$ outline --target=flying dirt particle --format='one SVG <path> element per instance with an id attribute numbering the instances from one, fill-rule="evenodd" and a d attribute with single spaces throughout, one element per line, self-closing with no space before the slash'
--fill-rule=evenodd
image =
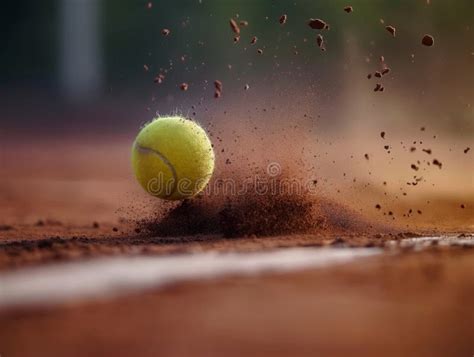
<path id="1" fill-rule="evenodd" d="M 257 53 L 259 54 L 263 54 L 263 50 L 259 48 L 258 50 L 257 48 Z"/>
<path id="2" fill-rule="evenodd" d="M 374 73 L 375 78 L 376 77 L 379 78 L 383 77 L 382 76 L 381 72 L 377 71 Z"/>
<path id="3" fill-rule="evenodd" d="M 99 223 L 97 222 L 93 222 L 92 227 L 96 229 L 99 228 Z"/>
<path id="4" fill-rule="evenodd" d="M 249 90 L 250 87 L 247 83 L 244 87 L 244 90 Z"/>
<path id="5" fill-rule="evenodd" d="M 240 41 L 240 36 L 235 36 L 233 39 L 234 43 L 236 43 Z"/>
<path id="6" fill-rule="evenodd" d="M 160 73 L 160 74 L 157 75 L 154 79 L 154 83 L 158 83 L 159 84 L 163 83 L 163 82 L 165 78 L 165 76 L 164 75 Z"/>
<path id="7" fill-rule="evenodd" d="M 215 80 L 214 83 L 215 89 L 219 91 L 222 91 L 223 89 L 223 85 L 221 81 L 217 80 Z"/>
<path id="8" fill-rule="evenodd" d="M 375 207 L 376 209 L 380 210 L 381 209 L 381 205 L 380 204 L 376 204 Z"/>
<path id="9" fill-rule="evenodd" d="M 371 79 L 372 78 L 372 74 L 370 72 L 367 76 L 368 79 Z"/>
<path id="10" fill-rule="evenodd" d="M 394 26 L 388 25 L 390 26 L 386 26 L 385 29 L 394 37 L 396 37 L 396 28 Z"/>
<path id="11" fill-rule="evenodd" d="M 316 39 L 318 47 L 323 51 L 325 51 L 326 50 L 323 36 L 320 34 L 318 34 Z"/>
<path id="12" fill-rule="evenodd" d="M 314 29 L 320 30 L 325 29 L 329 30 L 329 25 L 324 21 L 320 19 L 313 19 L 311 18 L 308 22 L 308 26 Z"/>
<path id="13" fill-rule="evenodd" d="M 229 165 L 230 163 L 231 165 L 231 162 L 229 158 L 227 158 L 225 162 L 225 164 Z"/>
<path id="14" fill-rule="evenodd" d="M 369 156 L 366 152 L 366 154 L 364 154 L 365 159 L 368 160 L 369 160 Z"/>
<path id="15" fill-rule="evenodd" d="M 462 204 L 459 206 L 463 209 L 466 207 L 464 206 L 466 205 Z"/>
<path id="16" fill-rule="evenodd" d="M 421 215 L 422 213 L 422 211 L 421 210 L 417 210 L 417 213 Z"/>
<path id="17" fill-rule="evenodd" d="M 169 29 L 165 28 L 161 30 L 161 34 L 166 37 L 167 36 L 169 36 L 171 31 Z"/>
<path id="18" fill-rule="evenodd" d="M 287 14 L 284 14 L 280 16 L 279 21 L 280 24 L 283 25 L 287 22 Z"/>
<path id="19" fill-rule="evenodd" d="M 389 145 L 385 145 L 384 148 L 386 150 L 390 149 L 389 148 Z"/>
<path id="20" fill-rule="evenodd" d="M 422 149 L 422 151 L 430 155 L 431 155 L 432 151 L 431 149 Z"/>
<path id="21" fill-rule="evenodd" d="M 150 9 L 154 6 L 153 5 L 152 2 L 148 2 L 147 4 L 147 8 Z"/>
<path id="22" fill-rule="evenodd" d="M 245 20 L 239 22 L 240 26 L 245 27 L 249 26 L 248 25 L 248 21 L 243 21 Z"/>
<path id="23" fill-rule="evenodd" d="M 43 220 L 38 220 L 35 224 L 35 226 L 44 226 L 45 224 Z"/>
<path id="24" fill-rule="evenodd" d="M 117 227 L 113 227 L 112 230 L 114 232 L 118 232 L 118 228 Z"/>
<path id="25" fill-rule="evenodd" d="M 387 74 L 391 71 L 391 69 L 387 67 L 388 68 L 386 68 L 381 72 L 382 76 L 386 75 Z"/>
<path id="26" fill-rule="evenodd" d="M 251 45 L 254 45 L 258 40 L 259 39 L 255 36 L 253 36 L 250 42 Z"/>
<path id="27" fill-rule="evenodd" d="M 435 159 L 434 158 L 432 162 L 433 164 L 434 165 L 435 165 L 439 167 L 440 170 L 442 168 L 442 164 L 439 160 Z"/>
<path id="28" fill-rule="evenodd" d="M 433 36 L 429 35 L 430 34 L 425 34 L 423 38 L 422 39 L 422 44 L 425 46 L 429 47 L 433 46 L 434 42 L 434 40 Z"/>
<path id="29" fill-rule="evenodd" d="M 394 212 L 390 211 L 389 210 L 388 215 L 392 216 L 394 214 L 392 213 Z"/>
<path id="30" fill-rule="evenodd" d="M 221 81 L 217 80 L 215 80 L 214 83 L 215 90 L 214 97 L 216 98 L 220 98 L 222 94 L 223 89 L 223 85 Z"/>
<path id="31" fill-rule="evenodd" d="M 181 83 L 180 85 L 180 89 L 183 91 L 187 91 L 189 86 L 187 83 Z"/>
<path id="32" fill-rule="evenodd" d="M 410 152 L 412 152 L 416 151 L 416 147 L 410 147 Z"/>
<path id="33" fill-rule="evenodd" d="M 353 12 L 353 7 L 351 6 L 347 6 L 343 9 L 346 13 L 350 13 Z"/>
<path id="34" fill-rule="evenodd" d="M 384 139 L 385 139 L 385 134 L 386 134 L 383 130 L 380 134 L 381 138 Z"/>
<path id="35" fill-rule="evenodd" d="M 425 127 L 421 127 L 420 130 L 420 131 L 424 131 L 427 129 Z"/>
<path id="36" fill-rule="evenodd" d="M 149 70 L 149 67 L 145 64 L 144 63 L 143 67 L 146 72 L 150 71 Z"/>
<path id="37" fill-rule="evenodd" d="M 466 147 L 468 148 L 464 149 L 463 153 L 464 151 L 464 154 L 466 154 L 470 151 L 470 147 Z"/>
<path id="38" fill-rule="evenodd" d="M 381 55 L 379 59 L 382 64 L 385 62 L 385 59 L 383 55 Z"/>
<path id="39" fill-rule="evenodd" d="M 420 170 L 419 169 L 419 167 L 414 164 L 411 164 L 411 168 L 416 171 Z"/>
<path id="40" fill-rule="evenodd" d="M 385 90 L 383 89 L 385 88 L 381 85 L 383 84 L 377 83 L 374 89 L 374 92 L 381 91 Z"/>
<path id="41" fill-rule="evenodd" d="M 236 35 L 238 35 L 240 34 L 240 30 L 239 26 L 235 20 L 234 19 L 230 19 L 229 22 L 231 29 Z"/>

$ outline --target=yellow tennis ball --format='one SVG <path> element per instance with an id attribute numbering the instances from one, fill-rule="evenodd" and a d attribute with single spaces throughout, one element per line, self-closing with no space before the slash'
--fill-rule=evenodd
<path id="1" fill-rule="evenodd" d="M 142 187 L 150 194 L 168 200 L 177 200 L 191 197 L 202 191 L 209 181 L 213 173 L 215 157 L 211 142 L 203 128 L 194 122 L 179 116 L 161 117 L 154 120 L 143 127 L 136 138 L 132 148 L 132 165 L 136 178 Z"/>

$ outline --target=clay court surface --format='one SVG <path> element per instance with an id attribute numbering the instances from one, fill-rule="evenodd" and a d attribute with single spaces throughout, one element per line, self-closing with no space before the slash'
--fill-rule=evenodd
<path id="1" fill-rule="evenodd" d="M 341 356 L 354 355 L 471 356 L 474 348 L 474 311 L 471 304 L 474 293 L 474 251 L 472 247 L 472 204 L 458 214 L 450 227 L 448 219 L 438 231 L 429 221 L 457 207 L 454 203 L 444 212 L 434 212 L 416 227 L 400 227 L 377 219 L 372 228 L 354 232 L 350 225 L 335 226 L 309 233 L 279 235 L 267 237 L 254 235 L 227 238 L 220 234 L 199 234 L 176 237 L 151 236 L 135 230 L 134 219 L 153 210 L 154 205 L 141 193 L 129 175 L 127 161 L 128 144 L 125 140 L 115 145 L 110 143 L 105 154 L 97 153 L 93 164 L 87 164 L 88 148 L 65 146 L 64 150 L 73 156 L 76 166 L 50 158 L 47 148 L 36 152 L 35 175 L 30 175 L 19 160 L 7 161 L 8 175 L 2 175 L 1 189 L 2 229 L 0 236 L 0 277 L 30 269 L 85 263 L 98 259 L 144 257 L 160 260 L 166 257 L 188 257 L 213 252 L 217 254 L 236 253 L 246 259 L 248 253 L 271 252 L 294 247 L 309 249 L 375 249 L 376 254 L 347 261 L 280 271 L 269 269 L 253 274 L 237 272 L 199 279 L 182 279 L 155 287 L 134 290 L 124 286 L 124 293 L 60 301 L 53 304 L 35 303 L 3 307 L 0 312 L 0 352 L 2 356 L 101 355 L 237 356 L 322 355 Z M 446 236 L 437 242 L 423 242 L 420 236 Z M 60 170 L 52 171 L 52 167 L 65 168 L 64 173 Z M 29 153 L 18 150 L 19 158 Z"/>

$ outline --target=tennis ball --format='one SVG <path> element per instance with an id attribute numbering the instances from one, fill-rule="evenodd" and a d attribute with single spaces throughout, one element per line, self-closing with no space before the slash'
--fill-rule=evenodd
<path id="1" fill-rule="evenodd" d="M 135 139 L 132 149 L 132 165 L 137 180 L 148 193 L 157 197 L 169 200 L 178 200 L 191 197 L 202 191 L 211 178 L 214 168 L 214 152 L 210 140 L 202 127 L 194 122 L 179 116 L 157 118 L 143 127 Z"/>

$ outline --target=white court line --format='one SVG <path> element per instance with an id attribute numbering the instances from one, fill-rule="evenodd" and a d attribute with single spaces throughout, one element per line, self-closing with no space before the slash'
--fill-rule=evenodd
<path id="1" fill-rule="evenodd" d="M 435 236 L 418 237 L 410 238 L 405 238 L 399 242 L 395 241 L 388 242 L 389 246 L 399 245 L 401 247 L 408 247 L 413 246 L 417 250 L 421 250 L 431 245 L 435 242 L 440 246 L 465 245 L 470 246 L 474 246 L 474 236 L 468 235 L 463 236 L 459 235 Z"/>
<path id="2" fill-rule="evenodd" d="M 35 267 L 24 268 L 16 271 L 0 273 L 0 309 L 17 306 L 51 305 L 97 297 L 112 297 L 183 281 L 207 279 L 229 275 L 247 275 L 265 272 L 285 272 L 345 263 L 360 257 L 372 256 L 381 253 L 382 249 L 372 248 L 290 248 L 264 252 L 242 253 L 203 253 L 154 257 L 146 256 L 103 258 Z"/>

